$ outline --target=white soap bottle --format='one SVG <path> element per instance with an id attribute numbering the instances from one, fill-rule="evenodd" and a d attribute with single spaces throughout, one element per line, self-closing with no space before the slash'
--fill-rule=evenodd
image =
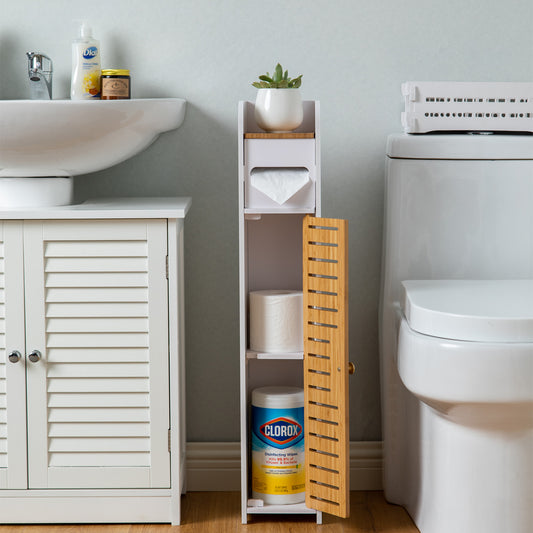
<path id="1" fill-rule="evenodd" d="M 86 22 L 82 22 L 79 31 L 79 37 L 73 40 L 72 47 L 72 67 L 71 90 L 71 99 L 85 100 L 100 99 L 100 80 L 101 76 L 100 49 L 99 41 L 93 38 L 92 33 L 92 29 Z"/>

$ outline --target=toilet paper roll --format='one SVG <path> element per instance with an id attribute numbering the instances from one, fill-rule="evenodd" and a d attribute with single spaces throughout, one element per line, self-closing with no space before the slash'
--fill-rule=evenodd
<path id="1" fill-rule="evenodd" d="M 250 174 L 250 182 L 252 186 L 273 200 L 280 205 L 284 203 L 305 186 L 310 180 L 308 169 L 301 167 L 295 168 L 254 168 Z"/>
<path id="2" fill-rule="evenodd" d="M 262 290 L 249 292 L 250 343 L 250 348 L 255 351 L 276 353 L 295 352 L 303 351 L 303 291 L 287 290 Z"/>

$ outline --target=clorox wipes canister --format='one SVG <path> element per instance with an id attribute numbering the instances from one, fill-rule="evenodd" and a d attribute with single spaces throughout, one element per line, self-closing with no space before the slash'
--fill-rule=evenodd
<path id="1" fill-rule="evenodd" d="M 305 498 L 304 421 L 304 392 L 302 388 L 273 386 L 259 388 L 252 391 L 251 413 L 252 423 L 252 494 L 254 499 L 261 499 L 268 504 L 289 504 L 303 502 Z"/>

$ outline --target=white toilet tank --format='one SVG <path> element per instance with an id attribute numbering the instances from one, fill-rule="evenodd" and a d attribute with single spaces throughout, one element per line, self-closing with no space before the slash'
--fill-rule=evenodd
<path id="1" fill-rule="evenodd" d="M 380 338 L 382 417 L 384 448 L 384 488 L 387 499 L 415 510 L 419 504 L 418 488 L 411 490 L 409 484 L 418 452 L 406 436 L 418 430 L 418 420 L 412 416 L 418 409 L 415 399 L 410 395 L 401 382 L 396 364 L 400 303 L 402 296 L 402 282 L 406 280 L 520 280 L 533 279 L 533 135 L 496 135 L 442 134 L 418 135 L 398 134 L 388 137 L 385 215 L 380 323 Z"/>
<path id="2" fill-rule="evenodd" d="M 387 172 L 388 218 L 394 221 L 394 227 L 387 227 L 391 246 L 384 250 L 387 255 L 385 267 L 403 279 L 512 279 L 533 277 L 533 135 L 402 135 L 389 136 L 387 150 Z M 396 280 L 390 280 L 398 291 Z"/>

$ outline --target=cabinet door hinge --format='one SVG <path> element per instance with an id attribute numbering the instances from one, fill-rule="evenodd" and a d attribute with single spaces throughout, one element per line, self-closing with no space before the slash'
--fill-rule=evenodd
<path id="1" fill-rule="evenodd" d="M 169 277 L 169 259 L 167 254 L 165 261 L 165 269 L 166 279 L 170 278 Z"/>
<path id="2" fill-rule="evenodd" d="M 171 429 L 168 429 L 168 451 L 170 454 L 171 450 Z"/>

